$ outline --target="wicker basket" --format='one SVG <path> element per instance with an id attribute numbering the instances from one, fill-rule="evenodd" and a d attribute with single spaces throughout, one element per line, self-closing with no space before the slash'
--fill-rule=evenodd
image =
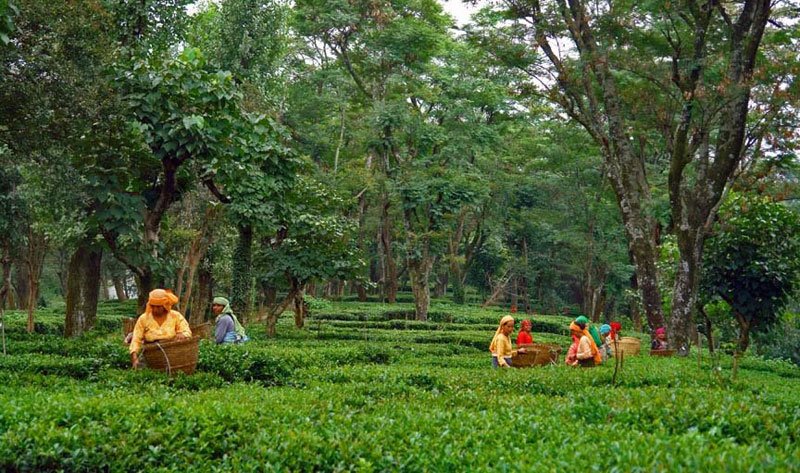
<path id="1" fill-rule="evenodd" d="M 552 364 L 556 364 L 562 347 L 555 344 L 547 344 L 535 343 L 530 345 L 525 345 L 526 353 L 517 353 L 512 356 L 512 367 L 520 367 L 540 366 Z"/>
<path id="2" fill-rule="evenodd" d="M 640 351 L 641 344 L 641 340 L 637 338 L 633 337 L 621 337 L 617 343 L 620 351 L 626 356 L 638 355 Z M 615 350 L 615 343 L 610 344 L 612 351 Z"/>
<path id="3" fill-rule="evenodd" d="M 192 326 L 190 328 L 193 336 L 199 337 L 205 339 L 212 338 L 213 334 L 212 326 L 210 322 L 206 322 L 198 325 Z"/>
<path id="4" fill-rule="evenodd" d="M 661 350 L 650 350 L 650 356 L 657 356 L 666 357 L 673 356 L 676 350 L 672 349 L 663 349 Z"/>
<path id="5" fill-rule="evenodd" d="M 171 375 L 179 371 L 188 374 L 193 374 L 195 370 L 198 358 L 199 341 L 202 337 L 194 336 L 186 340 L 148 343 L 144 344 L 143 353 L 148 367 L 152 369 L 165 372 Z"/>

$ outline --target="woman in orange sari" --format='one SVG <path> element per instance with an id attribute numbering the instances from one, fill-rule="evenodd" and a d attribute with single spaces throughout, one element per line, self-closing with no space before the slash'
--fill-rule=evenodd
<path id="1" fill-rule="evenodd" d="M 570 332 L 573 342 L 567 353 L 566 363 L 571 366 L 593 367 L 602 363 L 602 356 L 599 351 L 596 344 L 586 328 L 586 324 L 573 321 L 570 325 Z"/>
<path id="2" fill-rule="evenodd" d="M 139 365 L 138 354 L 143 342 L 181 340 L 192 337 L 191 330 L 188 323 L 181 313 L 171 309 L 178 302 L 178 298 L 170 290 L 156 289 L 150 292 L 145 312 L 139 316 L 135 325 L 129 349 L 132 367 L 136 369 Z"/>

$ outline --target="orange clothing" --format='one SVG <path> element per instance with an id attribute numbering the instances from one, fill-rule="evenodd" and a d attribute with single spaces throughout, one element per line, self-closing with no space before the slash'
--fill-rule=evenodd
<path id="1" fill-rule="evenodd" d="M 159 325 L 150 312 L 146 312 L 138 318 L 133 331 L 133 335 L 129 350 L 130 353 L 138 353 L 143 342 L 151 342 L 174 339 L 179 333 L 187 337 L 191 337 L 192 333 L 188 323 L 181 313 L 174 310 L 170 310 L 163 324 Z"/>

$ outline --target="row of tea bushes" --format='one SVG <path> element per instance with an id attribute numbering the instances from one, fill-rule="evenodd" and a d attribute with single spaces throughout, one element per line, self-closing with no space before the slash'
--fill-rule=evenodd
<path id="1" fill-rule="evenodd" d="M 667 387 L 643 382 L 611 389 L 607 383 L 610 370 L 578 370 L 561 367 L 503 372 L 471 369 L 444 370 L 410 365 L 364 365 L 309 369 L 301 375 L 305 384 L 267 389 L 252 384 L 214 385 L 212 377 L 204 380 L 208 385 L 186 389 L 180 382 L 160 382 L 146 373 L 116 373 L 119 378 L 131 377 L 133 381 L 119 386 L 74 382 L 48 387 L 0 386 L 0 469 L 16 471 L 97 471 L 101 470 L 218 471 L 400 471 L 528 471 L 532 464 L 547 471 L 792 471 L 800 457 L 797 443 L 800 430 L 800 401 L 796 396 L 798 381 L 791 379 L 779 386 L 773 383 L 781 378 L 764 372 L 746 372 L 751 378 L 732 386 L 708 384 L 708 373 L 691 373 L 687 382 L 674 368 L 691 368 L 692 364 L 669 366 L 673 360 L 641 359 L 626 368 L 626 378 L 637 378 L 654 369 Z M 762 383 L 756 390 L 751 382 Z"/>

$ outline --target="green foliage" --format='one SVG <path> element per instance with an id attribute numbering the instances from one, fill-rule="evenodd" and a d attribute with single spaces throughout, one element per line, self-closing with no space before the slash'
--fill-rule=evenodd
<path id="1" fill-rule="evenodd" d="M 10 41 L 10 36 L 14 31 L 14 18 L 19 12 L 19 11 L 14 2 L 10 0 L 0 0 L 0 41 L 4 45 L 8 45 Z"/>
<path id="2" fill-rule="evenodd" d="M 617 387 L 611 389 L 612 366 L 581 370 L 562 365 L 511 371 L 491 370 L 486 347 L 502 312 L 459 306 L 434 306 L 433 312 L 450 312 L 451 323 L 463 325 L 458 338 L 449 331 L 437 331 L 351 327 L 326 328 L 335 315 L 357 314 L 387 322 L 403 310 L 413 314 L 412 305 L 328 303 L 329 314 L 318 331 L 287 331 L 283 338 L 267 340 L 251 329 L 255 339 L 243 345 L 219 346 L 202 341 L 197 375 L 168 378 L 161 373 L 115 369 L 105 345 L 125 356 L 118 334 L 113 341 L 105 337 L 62 340 L 54 336 L 15 334 L 9 346 L 16 351 L 0 360 L 0 469 L 21 471 L 158 469 L 162 471 L 284 470 L 399 470 L 414 471 L 524 469 L 534 463 L 548 469 L 592 468 L 633 470 L 722 471 L 757 469 L 788 470 L 796 463 L 800 408 L 796 394 L 800 378 L 797 366 L 748 356 L 741 361 L 739 382 L 729 385 L 719 383 L 705 361 L 701 370 L 693 359 L 628 357 Z M 594 436 L 593 446 L 606 454 L 574 449 L 574 425 L 612 434 Z M 503 423 L 516 426 L 513 443 L 485 433 L 500 411 Z M 134 304 L 102 304 L 99 319 L 114 319 L 132 308 Z M 37 353 L 59 343 L 66 353 Z M 552 334 L 552 340 L 566 346 L 569 336 Z M 550 341 L 549 335 L 533 330 L 537 341 Z M 567 317 L 542 316 L 548 321 L 567 323 Z"/>
<path id="3" fill-rule="evenodd" d="M 720 209 L 720 222 L 709 240 L 704 262 L 704 277 L 703 282 L 707 292 L 723 299 L 729 304 L 743 331 L 761 331 L 769 329 L 774 323 L 800 277 L 800 238 L 800 219 L 794 211 L 779 203 L 775 203 L 759 197 L 751 198 L 741 195 L 735 195 Z"/>
<path id="4" fill-rule="evenodd" d="M 353 236 L 355 222 L 341 214 L 345 202 L 334 189 L 322 182 L 310 177 L 300 177 L 290 194 L 284 196 L 289 214 L 285 216 L 285 237 L 268 245 L 264 245 L 259 248 L 255 257 L 263 279 L 272 283 L 283 282 L 288 274 L 304 283 L 313 279 L 324 280 L 335 278 L 346 280 L 351 278 L 364 266 Z"/>
<path id="5" fill-rule="evenodd" d="M 756 353 L 770 359 L 790 361 L 796 365 L 800 366 L 800 318 L 795 314 L 785 314 L 770 330 L 754 335 L 755 349 Z"/>

